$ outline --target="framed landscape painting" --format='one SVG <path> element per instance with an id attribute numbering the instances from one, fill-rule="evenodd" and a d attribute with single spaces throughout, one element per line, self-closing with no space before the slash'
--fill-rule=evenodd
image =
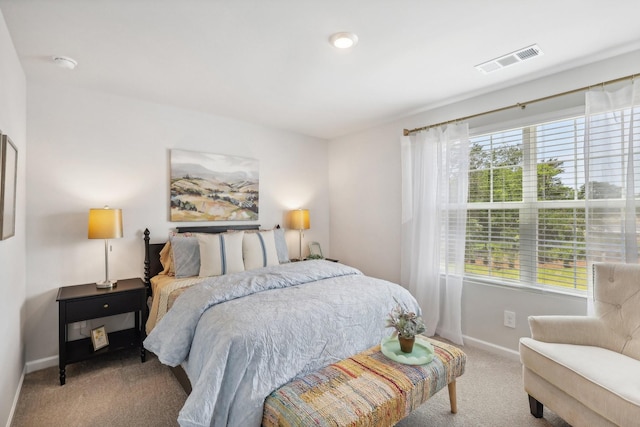
<path id="1" fill-rule="evenodd" d="M 15 235 L 16 186 L 17 176 L 17 157 L 18 153 L 16 147 L 7 135 L 1 135 L 0 138 L 0 240 L 4 240 Z"/>
<path id="2" fill-rule="evenodd" d="M 176 222 L 203 221 L 242 221 L 257 220 L 259 211 L 259 163 L 256 159 L 234 156 L 178 150 L 171 150 L 170 209 L 170 221 Z"/>

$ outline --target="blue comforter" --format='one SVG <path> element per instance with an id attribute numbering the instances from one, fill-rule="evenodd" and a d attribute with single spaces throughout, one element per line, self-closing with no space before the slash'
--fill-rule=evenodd
<path id="1" fill-rule="evenodd" d="M 408 291 L 396 284 L 362 275 L 358 270 L 341 264 L 324 261 L 305 261 L 210 278 L 185 292 L 147 337 L 143 346 L 157 355 L 162 363 L 172 366 L 183 364 L 192 385 L 192 391 L 180 413 L 178 420 L 181 426 L 261 426 L 263 403 L 270 392 L 293 379 L 364 350 L 376 344 L 392 331 L 385 329 L 385 319 L 397 299 L 413 311 L 419 312 L 419 307 Z"/>

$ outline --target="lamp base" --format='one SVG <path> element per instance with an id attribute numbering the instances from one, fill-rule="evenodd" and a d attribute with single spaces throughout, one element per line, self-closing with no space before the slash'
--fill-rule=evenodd
<path id="1" fill-rule="evenodd" d="M 109 289 L 114 287 L 117 285 L 117 281 L 113 280 L 110 280 L 106 281 L 97 282 L 95 286 L 99 289 Z"/>

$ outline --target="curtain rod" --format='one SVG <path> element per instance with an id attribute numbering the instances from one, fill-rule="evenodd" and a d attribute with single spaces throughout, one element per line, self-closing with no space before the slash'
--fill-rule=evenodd
<path id="1" fill-rule="evenodd" d="M 452 123 L 467 120 L 485 115 L 504 111 L 515 108 L 519 108 L 524 109 L 529 104 L 540 102 L 559 97 L 568 95 L 579 92 L 588 90 L 594 87 L 607 85 L 631 79 L 632 80 L 639 74 L 633 74 L 627 76 L 607 81 L 594 85 L 587 86 L 540 98 L 535 99 L 522 103 L 516 103 L 516 104 L 499 108 L 488 111 L 438 123 L 424 126 L 412 129 L 403 129 L 403 135 L 408 136 L 415 133 L 432 128 Z"/>

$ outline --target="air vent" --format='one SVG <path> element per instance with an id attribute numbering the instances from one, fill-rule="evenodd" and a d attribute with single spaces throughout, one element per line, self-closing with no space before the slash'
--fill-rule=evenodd
<path id="1" fill-rule="evenodd" d="M 542 55 L 543 53 L 537 45 L 532 45 L 519 50 L 475 66 L 475 68 L 486 74 L 518 63 Z"/>
<path id="2" fill-rule="evenodd" d="M 525 60 L 537 56 L 541 53 L 540 49 L 536 46 L 532 47 L 526 48 L 520 51 L 515 54 L 520 60 Z"/>

